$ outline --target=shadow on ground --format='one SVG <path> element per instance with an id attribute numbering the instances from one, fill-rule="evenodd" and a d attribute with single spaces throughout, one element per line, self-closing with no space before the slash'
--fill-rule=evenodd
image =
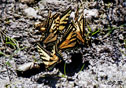
<path id="1" fill-rule="evenodd" d="M 89 61 L 85 61 L 83 64 L 82 58 L 82 54 L 80 53 L 76 53 L 72 54 L 72 58 L 71 56 L 72 62 L 70 64 L 66 64 L 66 75 L 68 76 L 72 76 L 76 73 L 78 73 L 78 72 L 87 68 L 89 64 Z M 58 68 L 60 72 L 64 73 L 64 68 L 65 62 L 63 62 L 59 64 L 55 67 Z"/>
<path id="2" fill-rule="evenodd" d="M 57 74 L 51 75 L 47 74 L 47 75 L 42 76 L 44 77 L 39 77 L 39 79 L 37 79 L 37 83 L 41 84 L 44 83 L 44 85 L 47 85 L 53 88 L 57 87 L 55 85 L 60 78 L 60 76 L 59 78 Z"/>
<path id="3" fill-rule="evenodd" d="M 56 65 L 55 67 L 58 69 L 59 69 L 60 73 L 61 72 L 65 75 L 66 74 L 68 76 L 72 76 L 76 73 L 78 73 L 78 72 L 87 68 L 89 64 L 89 61 L 87 61 L 83 63 L 81 62 L 83 62 L 82 59 L 82 54 L 80 53 L 76 53 L 72 55 L 72 62 L 70 64 L 66 64 L 66 69 L 65 67 L 66 71 L 65 69 L 66 73 L 64 74 L 64 67 L 65 63 L 63 60 L 61 63 Z M 59 74 L 56 74 L 52 75 L 45 75 L 44 77 L 40 77 L 37 81 L 37 83 L 42 84 L 40 83 L 44 83 L 44 84 L 49 86 L 53 88 L 57 88 L 56 87 L 55 85 L 60 78 L 58 75 Z M 71 80 L 73 79 L 69 79 L 67 80 Z"/>
<path id="4" fill-rule="evenodd" d="M 76 53 L 72 54 L 72 58 L 71 56 L 72 62 L 69 64 L 65 64 L 65 61 L 63 61 L 55 66 L 55 68 L 59 69 L 59 71 L 65 75 L 66 74 L 68 76 L 72 76 L 76 73 L 77 73 L 82 70 L 87 69 L 89 64 L 89 61 L 85 61 L 83 64 L 82 58 L 82 54 L 80 53 Z M 60 78 L 58 75 L 59 74 L 50 74 L 52 75 L 48 74 L 46 75 L 45 75 L 41 77 L 38 78 L 36 82 L 40 84 L 43 83 L 46 85 L 50 86 L 51 87 L 55 88 L 55 85 Z M 45 72 L 46 70 L 45 71 L 45 67 L 42 63 L 40 66 L 42 68 L 38 69 L 33 69 L 26 71 L 22 73 L 23 72 L 17 72 L 18 76 L 26 77 L 27 78 L 32 76 L 33 75 L 37 74 L 41 72 Z M 66 67 L 64 68 L 64 65 L 66 65 Z M 65 72 L 64 74 L 64 69 L 65 71 Z"/>

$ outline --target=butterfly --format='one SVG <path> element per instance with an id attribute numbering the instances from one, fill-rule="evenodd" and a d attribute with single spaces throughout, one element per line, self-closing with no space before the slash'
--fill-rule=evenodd
<path id="1" fill-rule="evenodd" d="M 62 40 L 59 40 L 57 45 L 59 50 L 61 50 L 71 48 L 75 46 L 76 44 L 76 32 L 75 34 L 76 30 L 73 26 L 72 23 L 70 24 L 69 25 L 62 38 L 60 39 Z"/>
<path id="2" fill-rule="evenodd" d="M 51 33 L 58 30 L 60 22 L 60 14 L 59 13 L 55 13 L 51 18 L 51 20 L 49 22 L 50 26 L 49 24 L 47 31 Z"/>
<path id="3" fill-rule="evenodd" d="M 61 14 L 60 18 L 59 31 L 63 31 L 64 29 L 68 24 L 69 18 L 72 11 L 72 8 L 70 7 L 65 11 L 64 11 L 62 15 Z"/>
<path id="4" fill-rule="evenodd" d="M 80 17 L 79 16 L 79 20 L 78 18 L 75 22 L 73 22 L 75 29 L 76 27 L 76 31 L 77 37 L 76 35 L 78 43 L 80 44 L 84 44 L 85 42 L 84 38 L 85 26 L 85 21 L 83 13 L 82 13 Z"/>
<path id="5" fill-rule="evenodd" d="M 38 51 L 40 55 L 40 57 L 43 61 L 44 65 L 45 63 L 46 68 L 47 68 L 59 62 L 59 57 L 57 55 L 55 45 L 53 48 L 52 52 L 50 52 L 45 49 L 38 43 L 37 45 Z"/>
<path id="6" fill-rule="evenodd" d="M 61 16 L 57 13 L 52 16 L 52 20 L 50 24 L 51 24 L 49 28 L 46 30 L 49 31 L 47 36 L 46 37 L 43 41 L 44 44 L 46 44 L 56 41 L 58 36 L 59 31 L 63 31 L 65 28 L 67 24 L 68 26 L 68 22 L 70 14 L 72 11 L 71 7 L 69 7 Z"/>
<path id="7" fill-rule="evenodd" d="M 41 29 L 39 30 L 42 31 L 46 29 L 49 29 L 46 31 L 50 32 L 54 32 L 52 31 L 56 29 L 56 27 L 60 29 L 57 30 L 61 31 L 64 30 L 64 29 L 68 23 L 69 18 L 72 11 L 71 7 L 69 7 L 66 11 L 62 12 L 64 13 L 60 15 L 59 13 L 54 13 L 56 14 L 52 15 L 51 12 L 50 10 L 48 14 L 48 19 L 45 21 L 41 23 L 36 23 L 35 25 L 36 29 L 37 27 Z"/>

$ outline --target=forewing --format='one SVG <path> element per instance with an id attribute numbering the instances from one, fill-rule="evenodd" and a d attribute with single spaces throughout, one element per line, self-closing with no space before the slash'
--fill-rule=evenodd
<path id="1" fill-rule="evenodd" d="M 59 29 L 60 19 L 60 15 L 57 13 L 53 15 L 52 18 L 52 23 L 49 30 L 50 33 L 54 32 L 54 31 Z"/>
<path id="2" fill-rule="evenodd" d="M 83 43 L 83 45 L 85 41 L 84 40 L 84 20 L 82 18 L 82 14 L 77 22 L 76 20 L 76 23 L 73 22 L 74 26 L 76 29 L 77 39 Z M 80 42 L 79 41 L 79 43 L 80 43 Z"/>
<path id="3" fill-rule="evenodd" d="M 68 23 L 69 18 L 72 11 L 71 7 L 69 7 L 60 17 L 60 22 L 59 29 L 60 31 L 64 30 L 64 29 Z"/>
<path id="4" fill-rule="evenodd" d="M 50 43 L 56 41 L 58 36 L 56 32 L 56 31 L 52 33 L 51 33 L 47 36 L 43 42 L 45 44 Z"/>
<path id="5" fill-rule="evenodd" d="M 82 36 L 84 36 L 85 28 L 85 22 L 84 15 L 82 13 L 79 20 L 79 23 L 81 31 Z"/>
<path id="6" fill-rule="evenodd" d="M 55 20 L 53 20 L 50 28 L 47 36 L 43 39 L 43 43 L 45 44 L 50 43 L 56 41 L 58 36 L 57 31 L 59 27 L 59 25 L 60 15 L 56 13 L 57 14 L 55 14 L 51 17 Z"/>
<path id="7" fill-rule="evenodd" d="M 59 44 L 59 49 L 65 49 L 74 47 L 76 44 L 76 37 L 75 28 L 70 24 L 65 34 L 64 35 L 63 39 L 62 40 Z"/>

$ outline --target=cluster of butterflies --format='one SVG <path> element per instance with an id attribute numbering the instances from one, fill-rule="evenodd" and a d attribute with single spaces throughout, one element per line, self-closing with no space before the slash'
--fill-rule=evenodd
<path id="1" fill-rule="evenodd" d="M 68 9 L 61 14 L 57 13 L 56 12 L 53 16 L 49 11 L 48 17 L 44 22 L 36 24 L 35 27 L 39 29 L 42 34 L 42 36 L 40 40 L 37 44 L 38 51 L 42 60 L 46 67 L 47 68 L 52 66 L 59 62 L 63 59 L 62 54 L 63 51 L 74 48 L 75 46 L 79 44 L 80 45 L 84 45 L 85 43 L 85 21 L 83 12 L 79 16 L 79 9 L 78 7 L 75 13 L 75 17 L 73 21 L 73 19 L 70 19 L 71 11 L 72 13 L 72 9 L 70 6 Z"/>

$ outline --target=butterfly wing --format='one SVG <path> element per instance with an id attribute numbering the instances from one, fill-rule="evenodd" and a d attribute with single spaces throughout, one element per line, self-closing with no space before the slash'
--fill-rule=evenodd
<path id="1" fill-rule="evenodd" d="M 70 24 L 66 32 L 65 32 L 61 42 L 57 45 L 60 46 L 58 48 L 62 50 L 63 49 L 71 48 L 75 46 L 76 44 L 76 37 L 75 28 Z"/>
<path id="2" fill-rule="evenodd" d="M 79 11 L 79 6 L 77 6 L 77 8 L 75 12 L 75 17 L 74 18 L 75 22 L 78 21 Z"/>
<path id="3" fill-rule="evenodd" d="M 52 53 L 47 51 L 47 50 L 43 48 L 40 44 L 37 44 L 38 51 L 42 60 L 43 60 L 44 65 L 45 63 L 46 68 L 47 68 L 51 66 L 57 62 L 58 62 L 59 58 L 56 54 L 55 50 L 54 49 Z"/>
<path id="4" fill-rule="evenodd" d="M 49 29 L 47 30 L 49 30 L 48 34 L 45 38 L 44 40 L 43 38 L 43 43 L 46 44 L 56 41 L 58 36 L 57 31 L 59 27 L 59 25 L 60 15 L 56 13 L 57 14 L 54 14 L 52 18 L 54 19 L 52 22 L 52 23 Z"/>
<path id="5" fill-rule="evenodd" d="M 59 31 L 63 31 L 66 26 L 68 23 L 70 15 L 72 11 L 71 7 L 70 7 L 60 16 L 60 20 Z"/>
<path id="6" fill-rule="evenodd" d="M 43 42 L 45 44 L 46 44 L 56 41 L 58 36 L 56 32 L 57 31 L 54 32 L 49 34 Z"/>
<path id="7" fill-rule="evenodd" d="M 76 23 L 74 23 L 74 27 L 76 28 L 76 31 L 78 42 L 84 44 L 85 40 L 84 42 L 84 18 L 82 14 L 77 22 L 76 20 Z"/>
<path id="8" fill-rule="evenodd" d="M 38 51 L 42 59 L 48 61 L 50 60 L 51 56 L 40 44 L 37 45 Z"/>
<path id="9" fill-rule="evenodd" d="M 79 20 L 80 29 L 82 30 L 80 30 L 82 35 L 83 36 L 84 36 L 85 28 L 85 22 L 84 15 L 82 13 Z"/>
<path id="10" fill-rule="evenodd" d="M 57 40 L 58 34 L 57 35 L 57 30 L 61 31 L 65 28 L 68 23 L 69 18 L 71 11 L 72 13 L 71 7 L 70 7 L 60 16 L 58 13 L 54 14 L 52 18 L 54 19 L 51 26 L 49 30 L 50 33 L 44 41 L 44 43 L 49 43 Z"/>
<path id="11" fill-rule="evenodd" d="M 60 22 L 60 14 L 57 13 L 53 15 L 52 18 L 51 27 L 50 25 L 49 32 L 51 33 L 55 31 L 56 30 L 58 30 Z"/>

